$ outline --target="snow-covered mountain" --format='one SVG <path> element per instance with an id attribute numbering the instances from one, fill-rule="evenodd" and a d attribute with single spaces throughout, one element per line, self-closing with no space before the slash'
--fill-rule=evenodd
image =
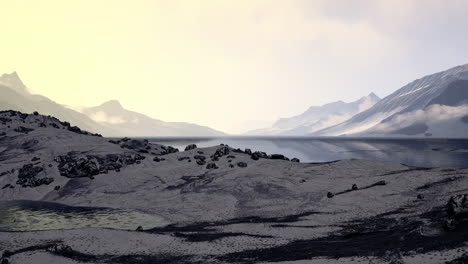
<path id="1" fill-rule="evenodd" d="M 94 121 L 106 127 L 112 128 L 120 133 L 120 135 L 143 136 L 155 135 L 160 136 L 221 136 L 226 134 L 205 126 L 182 122 L 166 122 L 135 112 L 123 108 L 119 101 L 115 100 L 112 100 L 95 107 L 85 108 L 80 109 L 81 112 L 86 115 Z"/>
<path id="2" fill-rule="evenodd" d="M 320 106 L 312 106 L 303 113 L 299 115 L 288 118 L 282 118 L 277 121 L 269 128 L 255 130 L 247 132 L 248 135 L 303 135 L 317 131 L 324 128 L 338 124 L 350 118 L 354 115 L 371 107 L 381 99 L 373 93 L 368 95 L 363 97 L 356 101 L 348 103 L 341 101 L 334 102 Z"/>
<path id="3" fill-rule="evenodd" d="M 310 134 L 316 136 L 337 136 L 344 135 L 367 136 L 423 136 L 450 137 L 467 137 L 468 130 L 468 63 L 448 70 L 423 77 L 410 83 L 381 100 L 372 107 L 339 124 Z"/>
<path id="4" fill-rule="evenodd" d="M 115 135 L 116 131 L 102 126 L 92 120 L 83 114 L 67 108 L 55 102 L 44 96 L 31 94 L 21 80 L 16 72 L 9 74 L 3 74 L 0 78 L 0 110 L 12 110 L 21 111 L 26 113 L 30 113 L 37 111 L 42 114 L 54 116 L 62 120 L 66 120 L 72 124 L 85 130 L 107 135 Z"/>
<path id="5" fill-rule="evenodd" d="M 85 130 L 101 134 L 105 136 L 143 136 L 147 137 L 154 136 L 216 136 L 223 135 L 223 133 L 210 128 L 193 124 L 180 122 L 164 122 L 159 120 L 153 119 L 141 114 L 123 109 L 119 103 L 115 101 L 111 101 L 98 107 L 89 108 L 82 110 L 86 113 L 81 113 L 75 110 L 55 102 L 44 96 L 31 94 L 21 80 L 16 72 L 9 74 L 3 74 L 0 78 L 0 110 L 14 110 L 29 113 L 36 111 L 42 114 L 54 116 L 60 119 L 69 121 L 72 125 L 77 126 Z"/>

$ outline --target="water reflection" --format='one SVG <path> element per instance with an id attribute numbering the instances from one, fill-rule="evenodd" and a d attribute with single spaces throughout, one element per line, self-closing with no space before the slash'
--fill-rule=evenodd
<path id="1" fill-rule="evenodd" d="M 25 231 L 44 230 L 71 229 L 89 227 L 111 228 L 113 229 L 134 230 L 141 225 L 144 229 L 163 226 L 167 224 L 164 219 L 156 215 L 145 214 L 135 211 L 105 208 L 87 207 L 76 207 L 55 203 L 36 201 L 0 201 L 0 230 L 7 231 Z"/>
<path id="2" fill-rule="evenodd" d="M 413 166 L 428 167 L 449 167 L 468 168 L 468 140 L 464 139 L 388 139 L 382 138 L 366 139 L 361 138 L 357 139 L 347 138 L 315 138 L 293 137 L 289 138 L 283 137 L 276 138 L 270 137 L 234 137 L 230 138 L 150 138 L 152 142 L 174 146 L 182 150 L 190 143 L 194 143 L 201 147 L 207 147 L 224 143 L 236 148 L 250 148 L 253 150 L 260 150 L 270 153 L 279 153 L 284 154 L 289 157 L 297 157 L 303 162 L 320 162 L 344 159 L 363 159 L 396 162 Z"/>

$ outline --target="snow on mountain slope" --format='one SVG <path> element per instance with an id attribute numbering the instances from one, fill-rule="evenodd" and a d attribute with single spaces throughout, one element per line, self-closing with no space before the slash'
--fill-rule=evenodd
<path id="1" fill-rule="evenodd" d="M 468 100 L 467 94 L 459 93 L 467 88 L 453 86 L 456 81 L 468 79 L 468 64 L 455 67 L 448 70 L 423 77 L 410 83 L 386 97 L 367 110 L 362 112 L 339 124 L 310 134 L 316 136 L 364 135 L 373 135 L 377 132 L 389 131 L 384 133 L 387 135 L 394 133 L 401 134 L 403 128 L 404 135 L 415 135 L 411 126 L 409 129 L 411 133 L 406 133 L 404 123 L 390 129 L 389 124 L 381 125 L 390 121 L 399 116 L 398 120 L 402 120 L 402 116 L 408 118 L 420 113 L 418 109 L 428 113 L 434 113 L 434 109 L 424 109 L 435 104 L 445 104 L 444 99 L 453 102 L 449 105 L 453 106 L 454 102 L 458 102 L 457 106 L 461 105 Z M 405 124 L 409 123 L 418 127 L 417 120 L 406 119 Z M 464 126 L 465 122 L 459 122 L 460 125 Z M 405 116 L 404 113 L 413 113 Z M 422 136 L 424 133 L 415 133 Z M 460 112 L 465 108 L 459 108 Z M 424 126 L 421 125 L 419 131 Z M 424 129 L 426 133 L 431 133 Z M 392 123 L 396 125 L 396 121 Z M 457 118 L 457 115 L 452 118 Z"/>
<path id="2" fill-rule="evenodd" d="M 118 100 L 112 100 L 95 107 L 83 108 L 80 111 L 85 114 L 98 123 L 104 126 L 112 129 L 118 131 L 119 136 L 194 136 L 220 136 L 225 134 L 219 131 L 207 127 L 189 123 L 179 122 L 166 122 L 156 119 L 147 116 L 139 113 L 124 109 Z"/>
<path id="3" fill-rule="evenodd" d="M 350 118 L 354 115 L 369 108 L 381 99 L 372 93 L 367 96 L 365 96 L 358 100 L 350 103 L 346 103 L 342 101 L 338 101 L 320 106 L 313 106 L 303 113 L 299 115 L 288 118 L 282 118 L 273 124 L 271 128 L 255 130 L 248 132 L 249 135 L 304 135 L 342 122 Z"/>

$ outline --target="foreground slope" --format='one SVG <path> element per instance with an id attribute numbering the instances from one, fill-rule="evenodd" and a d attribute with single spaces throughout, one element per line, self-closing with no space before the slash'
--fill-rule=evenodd
<path id="1" fill-rule="evenodd" d="M 468 94 L 466 93 L 468 86 L 462 82 L 468 79 L 468 63 L 437 73 L 423 77 L 408 84 L 383 99 L 370 108 L 337 125 L 323 129 L 312 134 L 316 136 L 367 135 L 376 135 L 387 136 L 391 135 L 402 136 L 420 136 L 429 135 L 441 137 L 465 137 L 468 130 L 467 115 Z"/>
<path id="2" fill-rule="evenodd" d="M 192 146 L 181 152 L 169 147 L 133 139 L 109 140 L 82 130 L 58 119 L 37 114 L 30 115 L 12 111 L 0 112 L 0 200 L 30 200 L 56 202 L 76 206 L 122 208 L 136 210 L 164 218 L 168 225 L 162 227 L 155 223 L 154 228 L 146 227 L 137 231 L 96 228 L 18 232 L 0 232 L 0 249 L 3 253 L 3 259 L 13 263 L 261 263 L 302 260 L 312 263 L 416 263 L 432 261 L 436 263 L 466 258 L 468 227 L 463 215 L 454 214 L 449 208 L 463 212 L 466 200 L 459 199 L 452 203 L 460 207 L 446 206 L 451 196 L 467 193 L 468 169 L 414 168 L 398 164 L 358 160 L 347 160 L 323 163 L 298 163 L 281 156 L 236 149 L 221 145 L 203 149 Z"/>

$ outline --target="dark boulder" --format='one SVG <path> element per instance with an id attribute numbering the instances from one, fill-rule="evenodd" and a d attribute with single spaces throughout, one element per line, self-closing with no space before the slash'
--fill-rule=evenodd
<path id="1" fill-rule="evenodd" d="M 372 185 L 378 186 L 376 185 L 382 185 L 380 186 L 386 185 L 386 181 L 384 180 L 380 180 L 382 181 L 379 181 Z"/>
<path id="2" fill-rule="evenodd" d="M 33 162 L 38 161 L 41 159 L 38 157 L 33 157 L 31 161 Z"/>
<path id="3" fill-rule="evenodd" d="M 328 198 L 333 198 L 334 196 L 335 195 L 331 192 L 328 192 L 327 195 Z"/>
<path id="4" fill-rule="evenodd" d="M 251 154 L 253 155 L 258 155 L 259 159 L 260 158 L 268 159 L 269 158 L 267 154 L 264 152 L 260 151 L 256 151 Z"/>
<path id="5" fill-rule="evenodd" d="M 209 163 L 208 165 L 207 163 L 206 169 L 218 169 L 218 168 L 215 163 Z"/>
<path id="6" fill-rule="evenodd" d="M 232 159 L 237 158 L 235 156 L 231 155 L 230 155 L 225 158 Z"/>
<path id="7" fill-rule="evenodd" d="M 356 184 L 353 184 L 351 189 L 354 190 L 358 190 L 358 188 Z"/>
<path id="8" fill-rule="evenodd" d="M 290 159 L 281 154 L 273 154 L 269 156 L 270 159 L 277 160 L 288 160 Z"/>
<path id="9" fill-rule="evenodd" d="M 2 258 L 4 257 L 0 258 L 0 264 L 9 264 L 10 263 L 8 259 L 6 258 Z"/>
<path id="10" fill-rule="evenodd" d="M 155 157 L 154 156 L 153 161 L 158 162 L 164 161 L 166 159 L 164 158 Z"/>
<path id="11" fill-rule="evenodd" d="M 290 161 L 295 162 L 299 163 L 301 161 L 297 158 L 290 159 L 292 160 Z"/>
<path id="12" fill-rule="evenodd" d="M 171 154 L 172 153 L 176 153 L 180 151 L 178 149 L 171 146 L 161 146 L 162 152 L 161 150 L 161 155 Z"/>
<path id="13" fill-rule="evenodd" d="M 447 212 L 450 216 L 457 218 L 461 218 L 468 217 L 468 204 L 467 195 L 465 194 L 460 194 L 462 195 L 457 195 L 450 197 L 449 201 L 446 206 Z"/>
<path id="14" fill-rule="evenodd" d="M 58 191 L 61 187 L 59 186 L 61 185 L 58 185 L 54 187 L 54 190 Z"/>
<path id="15" fill-rule="evenodd" d="M 245 162 L 239 162 L 238 161 L 237 166 L 243 168 L 247 167 L 247 163 Z"/>
<path id="16" fill-rule="evenodd" d="M 221 157 L 229 154 L 230 152 L 230 150 L 228 146 L 226 145 L 219 147 L 214 154 L 214 156 L 216 156 Z"/>
<path id="17" fill-rule="evenodd" d="M 15 132 L 27 134 L 32 131 L 33 131 L 35 130 L 31 128 L 27 128 L 25 127 L 21 126 L 19 127 L 14 129 Z"/>
<path id="18" fill-rule="evenodd" d="M 39 114 L 36 110 L 35 112 L 34 110 L 33 115 L 38 116 Z"/>
<path id="19" fill-rule="evenodd" d="M 231 168 L 234 168 L 234 165 L 233 164 L 229 164 L 230 169 Z"/>
<path id="20" fill-rule="evenodd" d="M 188 160 L 191 158 L 186 156 L 184 157 L 182 157 L 178 158 L 178 161 Z"/>
<path id="21" fill-rule="evenodd" d="M 201 155 L 196 155 L 195 154 L 194 159 L 199 160 L 204 160 L 202 161 L 206 160 L 206 157 Z"/>
<path id="22" fill-rule="evenodd" d="M 195 161 L 197 162 L 196 163 L 199 165 L 205 165 L 206 163 L 206 161 L 204 160 L 199 159 Z"/>
<path id="23" fill-rule="evenodd" d="M 258 154 L 254 153 L 252 154 L 251 155 L 251 159 L 254 160 L 259 160 L 259 158 L 260 158 Z"/>
<path id="24" fill-rule="evenodd" d="M 49 177 L 39 178 L 36 176 L 44 170 L 43 168 L 39 166 L 35 166 L 32 164 L 27 164 L 20 168 L 18 174 L 18 179 L 15 184 L 21 185 L 23 187 L 36 187 L 42 185 L 47 185 L 54 181 L 54 179 Z"/>
<path id="25" fill-rule="evenodd" d="M 417 197 L 417 199 L 422 200 L 424 199 L 424 195 L 422 194 L 418 194 Z"/>
<path id="26" fill-rule="evenodd" d="M 197 151 L 198 154 L 204 154 L 204 152 L 202 151 Z"/>
<path id="27" fill-rule="evenodd" d="M 195 144 L 188 144 L 190 145 L 186 146 L 184 151 L 187 151 L 192 150 L 197 148 L 197 145 Z"/>
<path id="28" fill-rule="evenodd" d="M 89 177 L 99 174 L 100 170 L 99 169 L 98 160 L 86 157 L 74 157 L 70 155 L 66 156 L 60 156 L 56 159 L 59 163 L 58 168 L 61 175 L 62 176 L 70 178 Z"/>
<path id="29" fill-rule="evenodd" d="M 251 149 L 246 148 L 244 151 L 244 153 L 248 154 L 249 155 L 253 154 L 252 153 Z"/>
<path id="30" fill-rule="evenodd" d="M 140 231 L 138 232 L 144 231 L 142 227 L 143 226 L 138 226 L 136 229 L 136 231 Z"/>

